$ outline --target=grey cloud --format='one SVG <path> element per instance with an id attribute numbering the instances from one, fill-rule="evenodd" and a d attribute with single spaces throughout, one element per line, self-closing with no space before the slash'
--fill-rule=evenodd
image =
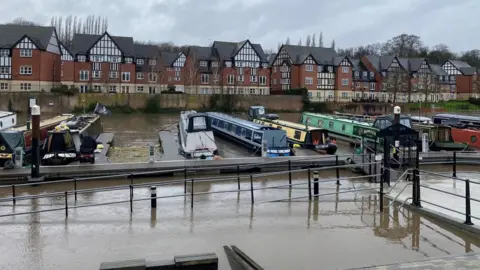
<path id="1" fill-rule="evenodd" d="M 18 0 L 14 1 L 0 0 L 0 12 L 8 16 L 1 18 L 7 21 L 20 16 L 47 25 L 52 15 L 71 14 L 86 17 L 91 10 L 109 18 L 109 31 L 114 35 L 132 36 L 138 40 L 172 41 L 178 44 L 189 44 L 206 45 L 214 40 L 237 41 L 248 38 L 255 42 L 261 43 L 265 48 L 276 48 L 277 43 L 283 41 L 289 36 L 293 44 L 310 34 L 323 32 L 325 44 L 329 44 L 334 37 L 338 47 L 346 47 L 382 41 L 404 32 L 420 35 L 427 45 L 446 43 L 454 50 L 458 51 L 475 48 L 480 42 L 480 37 L 471 33 L 480 27 L 480 22 L 476 18 L 480 6 L 480 1 L 472 0 L 457 1 L 441 0 L 373 0 L 363 1 L 341 0 L 332 1 L 326 0 L 149 0 L 136 1 L 126 0 L 74 0 Z"/>

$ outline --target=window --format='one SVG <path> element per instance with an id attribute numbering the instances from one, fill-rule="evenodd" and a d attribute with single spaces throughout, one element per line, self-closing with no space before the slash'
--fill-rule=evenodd
<path id="1" fill-rule="evenodd" d="M 260 76 L 260 85 L 266 85 L 267 80 L 266 77 L 267 76 Z"/>
<path id="2" fill-rule="evenodd" d="M 342 79 L 342 86 L 348 86 L 349 84 L 349 79 Z"/>
<path id="3" fill-rule="evenodd" d="M 109 92 L 112 93 L 116 93 L 117 92 L 117 88 L 116 85 L 111 85 L 109 88 Z"/>
<path id="4" fill-rule="evenodd" d="M 374 76 L 374 72 L 370 72 L 370 78 L 372 78 L 373 80 Z"/>
<path id="5" fill-rule="evenodd" d="M 230 75 L 227 76 L 227 84 L 234 84 L 235 76 L 230 74 Z"/>
<path id="6" fill-rule="evenodd" d="M 254 88 L 250 88 L 250 94 L 255 94 L 256 92 Z"/>
<path id="7" fill-rule="evenodd" d="M 214 61 L 211 63 L 212 68 L 213 67 L 218 67 L 218 62 Z"/>
<path id="8" fill-rule="evenodd" d="M 367 89 L 369 88 L 369 83 L 367 82 L 364 83 L 364 88 Z"/>
<path id="9" fill-rule="evenodd" d="M 30 66 L 20 66 L 20 74 L 25 75 L 31 75 L 32 73 L 32 67 Z"/>
<path id="10" fill-rule="evenodd" d="M 151 82 L 156 82 L 157 80 L 157 74 L 155 73 L 149 73 L 148 76 L 148 81 Z"/>
<path id="11" fill-rule="evenodd" d="M 200 61 L 199 65 L 201 66 L 199 67 L 207 67 L 208 65 L 207 61 Z"/>
<path id="12" fill-rule="evenodd" d="M 232 67 L 232 62 L 230 61 L 226 61 L 225 63 L 226 67 Z"/>
<path id="13" fill-rule="evenodd" d="M 98 85 L 94 85 L 94 91 L 97 92 L 101 92 L 102 90 L 102 86 Z"/>
<path id="14" fill-rule="evenodd" d="M 93 62 L 101 62 L 103 59 L 103 57 L 98 55 L 93 55 L 91 58 Z"/>
<path id="15" fill-rule="evenodd" d="M 306 77 L 305 80 L 305 84 L 310 85 L 314 84 L 313 83 L 313 78 L 311 77 Z"/>
<path id="16" fill-rule="evenodd" d="M 346 92 L 342 92 L 341 95 L 342 99 L 348 99 L 348 93 Z"/>
<path id="17" fill-rule="evenodd" d="M 9 50 L 3 49 L 4 50 L 0 50 L 0 57 L 8 57 L 9 55 Z"/>
<path id="18" fill-rule="evenodd" d="M 137 73 L 137 79 L 139 80 L 143 80 L 144 78 L 144 73 L 140 72 L 141 73 Z"/>
<path id="19" fill-rule="evenodd" d="M 92 77 L 93 79 L 97 79 L 101 78 L 101 71 L 92 71 Z"/>
<path id="20" fill-rule="evenodd" d="M 257 76 L 250 76 L 250 82 L 252 83 L 256 83 L 257 81 Z"/>
<path id="21" fill-rule="evenodd" d="M 82 71 L 79 71 L 79 80 L 81 81 L 85 81 L 89 80 L 89 71 L 84 70 L 80 70 Z"/>
<path id="22" fill-rule="evenodd" d="M 359 72 L 357 71 L 354 72 L 354 77 L 358 78 L 359 76 Z"/>
<path id="23" fill-rule="evenodd" d="M 132 63 L 133 61 L 133 59 L 129 57 L 125 58 L 125 63 L 128 64 Z"/>
<path id="24" fill-rule="evenodd" d="M 306 65 L 305 68 L 306 71 L 313 71 L 313 65 Z"/>
<path id="25" fill-rule="evenodd" d="M 144 65 L 144 59 L 137 59 L 136 62 L 137 65 Z"/>
<path id="26" fill-rule="evenodd" d="M 367 71 L 363 71 L 362 73 L 362 77 L 365 78 L 367 78 L 368 72 Z"/>
<path id="27" fill-rule="evenodd" d="M 144 91 L 144 87 L 142 86 L 137 86 L 137 92 L 143 92 Z"/>
<path id="28" fill-rule="evenodd" d="M 356 88 L 359 88 L 360 87 L 360 83 L 358 82 L 356 82 L 355 85 Z"/>
<path id="29" fill-rule="evenodd" d="M 86 60 L 86 56 L 84 55 L 79 55 L 77 58 L 79 62 L 85 62 Z"/>
<path id="30" fill-rule="evenodd" d="M 121 80 L 125 82 L 129 82 L 130 80 L 130 72 L 122 72 L 121 76 L 122 74 Z"/>
<path id="31" fill-rule="evenodd" d="M 375 84 L 376 83 L 372 82 L 370 84 L 370 90 L 373 91 L 375 90 Z"/>
<path id="32" fill-rule="evenodd" d="M 276 73 L 277 71 L 277 67 L 273 67 L 273 73 Z"/>
<path id="33" fill-rule="evenodd" d="M 242 75 L 238 75 L 237 78 L 238 83 L 239 82 L 243 82 L 244 80 L 244 76 Z"/>
<path id="34" fill-rule="evenodd" d="M 8 88 L 8 83 L 0 83 L 0 90 L 7 90 Z"/>
<path id="35" fill-rule="evenodd" d="M 32 57 L 32 50 L 30 49 L 21 49 L 20 52 L 20 57 Z"/>
<path id="36" fill-rule="evenodd" d="M 150 59 L 149 61 L 149 65 L 152 66 L 156 66 L 156 59 Z"/>
<path id="37" fill-rule="evenodd" d="M 253 68 L 251 68 L 250 71 L 251 74 L 249 74 L 253 76 L 257 75 L 257 69 Z"/>
<path id="38" fill-rule="evenodd" d="M 31 83 L 21 83 L 20 85 L 20 89 L 23 90 L 31 90 Z"/>
<path id="39" fill-rule="evenodd" d="M 206 84 L 210 83 L 209 82 L 209 75 L 207 74 L 201 74 L 201 83 Z"/>
<path id="40" fill-rule="evenodd" d="M 328 69 L 328 72 L 332 73 L 333 71 L 333 67 L 332 66 L 328 66 L 327 71 Z"/>
<path id="41" fill-rule="evenodd" d="M 5 67 L 0 67 L 0 74 L 8 74 L 9 72 L 9 67 L 7 67 L 3 66 Z"/>
<path id="42" fill-rule="evenodd" d="M 342 73 L 349 73 L 349 67 L 342 67 Z"/>
<path id="43" fill-rule="evenodd" d="M 325 70 L 324 69 L 322 65 L 320 65 L 317 67 L 317 71 L 321 73 Z"/>
<path id="44" fill-rule="evenodd" d="M 113 79 L 118 79 L 118 72 L 114 71 L 111 71 L 110 74 L 110 78 Z"/>
<path id="45" fill-rule="evenodd" d="M 114 63 L 120 63 L 121 61 L 121 57 L 119 56 L 111 56 L 108 58 L 109 62 Z"/>
<path id="46" fill-rule="evenodd" d="M 88 91 L 88 86 L 86 85 L 81 85 L 80 88 L 80 93 L 87 93 Z"/>

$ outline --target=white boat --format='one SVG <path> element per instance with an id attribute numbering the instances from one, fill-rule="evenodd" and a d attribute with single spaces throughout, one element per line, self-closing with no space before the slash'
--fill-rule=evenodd
<path id="1" fill-rule="evenodd" d="M 208 159 L 212 158 L 218 154 L 218 149 L 215 142 L 213 133 L 211 129 L 211 124 L 207 114 L 203 113 L 198 113 L 195 111 L 192 110 L 188 111 L 182 111 L 180 115 L 179 130 L 180 153 L 187 158 L 199 158 Z"/>
<path id="2" fill-rule="evenodd" d="M 432 119 L 428 117 L 416 116 L 411 116 L 411 119 L 413 123 L 424 124 L 433 124 L 433 123 Z"/>
<path id="3" fill-rule="evenodd" d="M 0 130 L 5 130 L 13 127 L 17 125 L 17 117 L 16 113 L 5 111 L 0 111 Z"/>

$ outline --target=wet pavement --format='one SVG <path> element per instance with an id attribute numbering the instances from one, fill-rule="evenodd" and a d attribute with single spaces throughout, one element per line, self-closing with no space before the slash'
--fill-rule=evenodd
<path id="1" fill-rule="evenodd" d="M 361 268 L 349 269 L 352 270 L 358 269 L 373 270 L 393 270 L 408 269 L 419 270 L 423 269 L 438 270 L 465 269 L 480 269 L 480 254 L 469 254 L 464 256 L 458 256 L 436 259 L 405 263 L 389 265 Z"/>
<path id="2" fill-rule="evenodd" d="M 128 202 L 104 206 L 70 209 L 67 218 L 64 210 L 0 218 L 0 269 L 97 269 L 102 261 L 144 258 L 151 260 L 170 258 L 175 255 L 210 252 L 216 252 L 219 256 L 221 269 L 227 269 L 228 262 L 223 254 L 223 245 L 237 245 L 265 269 L 337 269 L 420 260 L 431 257 L 450 256 L 479 251 L 480 241 L 471 235 L 442 225 L 403 209 L 388 208 L 383 215 L 378 212 L 377 185 L 362 182 L 342 180 L 342 186 L 336 186 L 334 182 L 320 184 L 320 194 L 358 190 L 354 192 L 323 196 L 312 202 L 308 202 L 308 192 L 306 183 L 292 188 L 271 188 L 254 191 L 255 203 L 252 207 L 250 191 L 237 192 L 237 183 L 229 181 L 218 183 L 197 183 L 194 187 L 195 192 L 208 192 L 233 191 L 228 193 L 219 193 L 194 196 L 194 207 L 190 209 L 190 196 L 158 199 L 157 210 L 151 211 L 149 200 L 134 202 L 132 214 Z M 64 207 L 64 196 L 47 198 L 18 201 L 14 207 L 11 202 L 0 202 L 0 214 Z M 128 200 L 129 189 L 114 191 L 79 193 L 77 203 L 71 195 L 68 202 L 70 207 L 97 203 Z M 72 189 L 70 184 L 40 186 L 18 190 L 18 195 L 34 194 Z M 270 187 L 289 183 L 285 177 L 271 176 L 254 181 L 254 188 Z M 184 193 L 183 184 L 156 188 L 158 196 Z M 118 181 L 82 182 L 80 188 L 128 183 Z M 149 187 L 135 189 L 134 199 L 150 197 Z M 293 174 L 293 183 L 305 183 L 305 174 Z M 250 189 L 250 182 L 241 182 L 241 189 Z M 292 201 L 274 202 L 267 201 L 303 197 Z M 330 178 L 335 172 L 322 172 L 321 177 Z M 10 190 L 0 190 L 0 197 L 9 196 Z M 159 181 L 159 179 L 143 179 L 141 181 Z M 187 195 L 192 190 L 187 185 Z"/>

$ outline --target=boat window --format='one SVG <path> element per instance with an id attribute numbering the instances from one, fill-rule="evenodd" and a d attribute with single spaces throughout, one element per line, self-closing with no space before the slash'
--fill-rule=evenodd
<path id="1" fill-rule="evenodd" d="M 241 131 L 241 136 L 244 137 L 246 136 L 246 129 L 242 128 Z"/>
<path id="2" fill-rule="evenodd" d="M 213 126 L 217 126 L 218 124 L 218 119 L 213 118 L 212 120 L 212 124 Z"/>
<path id="3" fill-rule="evenodd" d="M 252 131 L 250 130 L 246 130 L 246 134 L 245 137 L 247 140 L 251 140 L 252 138 Z"/>
<path id="4" fill-rule="evenodd" d="M 193 129 L 196 130 L 202 130 L 206 129 L 207 125 L 206 124 L 206 118 L 204 117 L 194 117 L 193 120 Z"/>
<path id="5" fill-rule="evenodd" d="M 260 144 L 262 143 L 263 133 L 258 132 L 254 132 L 253 137 L 253 141 L 258 143 Z"/>
<path id="6" fill-rule="evenodd" d="M 242 132 L 242 128 L 238 126 L 237 125 L 235 132 L 237 136 L 240 136 Z"/>
<path id="7" fill-rule="evenodd" d="M 474 135 L 473 137 L 472 135 L 470 139 L 471 143 L 476 143 L 477 141 L 477 136 Z"/>
<path id="8" fill-rule="evenodd" d="M 346 127 L 345 124 L 342 124 L 342 131 L 345 131 Z"/>
<path id="9" fill-rule="evenodd" d="M 411 122 L 409 118 L 403 118 L 405 119 L 400 119 L 400 124 L 401 124 L 407 127 L 411 128 Z"/>
<path id="10" fill-rule="evenodd" d="M 295 139 L 300 140 L 301 134 L 301 132 L 299 131 L 295 131 L 294 138 Z"/>
<path id="11" fill-rule="evenodd" d="M 4 127 L 3 126 L 3 124 L 1 120 L 0 122 L 0 128 Z"/>
<path id="12" fill-rule="evenodd" d="M 236 128 L 236 126 L 231 124 L 229 126 L 229 131 L 233 133 L 235 132 Z"/>
<path id="13" fill-rule="evenodd" d="M 319 127 L 323 127 L 323 120 L 318 120 L 318 125 Z"/>
<path id="14" fill-rule="evenodd" d="M 218 125 L 217 126 L 221 128 L 222 126 L 223 128 L 224 121 L 220 120 L 218 120 Z"/>
<path id="15" fill-rule="evenodd" d="M 334 125 L 332 121 L 329 121 L 329 129 L 333 129 L 333 127 Z"/>
<path id="16" fill-rule="evenodd" d="M 224 124 L 223 129 L 228 130 L 228 127 L 229 123 L 228 122 L 224 122 Z"/>

